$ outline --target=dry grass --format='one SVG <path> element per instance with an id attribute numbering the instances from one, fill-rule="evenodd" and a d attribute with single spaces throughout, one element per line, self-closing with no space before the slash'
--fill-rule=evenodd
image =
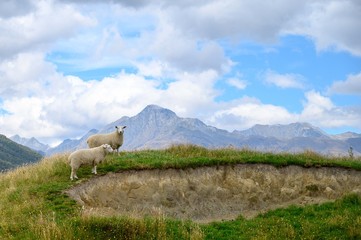
<path id="1" fill-rule="evenodd" d="M 177 221 L 169 221 L 160 216 L 148 219 L 139 219 L 125 218 L 121 219 L 93 218 L 90 219 L 81 215 L 80 207 L 76 205 L 74 201 L 65 196 L 62 191 L 77 183 L 69 181 L 70 168 L 67 162 L 67 154 L 45 158 L 35 164 L 19 167 L 10 171 L 0 173 L 0 239 L 110 239 L 117 235 L 117 239 L 170 239 L 170 235 L 177 239 L 203 239 L 203 234 L 199 226 L 192 223 L 185 223 Z M 83 176 L 90 177 L 88 173 L 89 169 L 83 169 Z M 174 223 L 173 229 L 168 227 Z"/>

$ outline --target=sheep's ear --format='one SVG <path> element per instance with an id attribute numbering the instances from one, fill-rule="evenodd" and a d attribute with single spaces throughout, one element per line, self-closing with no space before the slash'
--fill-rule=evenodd
<path id="1" fill-rule="evenodd" d="M 127 126 L 123 126 L 123 129 L 127 128 L 125 127 Z"/>
<path id="2" fill-rule="evenodd" d="M 116 129 L 118 129 L 118 126 L 115 126 Z"/>

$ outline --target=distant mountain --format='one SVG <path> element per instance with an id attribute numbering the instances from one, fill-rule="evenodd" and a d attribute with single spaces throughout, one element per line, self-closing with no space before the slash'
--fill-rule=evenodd
<path id="1" fill-rule="evenodd" d="M 359 134 L 352 132 L 347 132 L 343 133 L 334 135 L 331 135 L 332 138 L 339 140 L 346 140 L 356 138 L 361 138 L 361 134 Z"/>
<path id="2" fill-rule="evenodd" d="M 29 148 L 19 144 L 11 140 L 5 136 L 0 134 L 0 170 L 4 170 L 13 168 L 18 166 L 21 165 L 38 161 L 43 157 L 38 153 L 34 151 Z"/>
<path id="3" fill-rule="evenodd" d="M 150 105 L 134 117 L 123 117 L 116 121 L 107 125 L 98 132 L 103 133 L 113 132 L 116 125 L 123 125 L 127 126 L 124 135 L 124 144 L 122 148 L 127 150 L 136 149 L 154 149 L 165 148 L 173 144 L 179 144 L 183 143 L 196 144 L 208 147 L 224 147 L 235 142 L 237 137 L 227 131 L 216 128 L 205 124 L 200 120 L 192 118 L 179 118 L 173 111 L 154 105 Z"/>
<path id="4" fill-rule="evenodd" d="M 92 129 L 81 138 L 79 139 L 67 139 L 57 146 L 53 148 L 48 149 L 48 150 L 46 153 L 46 155 L 51 155 L 57 153 L 67 152 L 71 152 L 77 149 L 82 148 L 87 148 L 86 141 L 86 140 L 89 136 L 97 133 L 99 131 L 95 129 Z"/>
<path id="5" fill-rule="evenodd" d="M 173 111 L 154 105 L 149 105 L 135 116 L 129 117 L 125 116 L 105 126 L 99 130 L 92 129 L 80 139 L 66 139 L 61 144 L 54 148 L 49 148 L 46 152 L 47 155 L 63 152 L 70 152 L 80 148 L 87 148 L 86 139 L 91 135 L 98 133 L 107 133 L 115 131 L 115 125 L 127 125 L 124 134 L 124 142 L 122 149 L 126 150 L 147 149 L 160 149 L 168 147 L 173 144 L 194 144 L 210 148 L 216 148 L 232 146 L 239 148 L 248 148 L 260 151 L 283 152 L 301 152 L 307 150 L 311 150 L 322 154 L 331 155 L 347 155 L 351 145 L 355 156 L 361 155 L 361 134 L 351 133 L 352 132 L 336 135 L 329 135 L 320 129 L 308 123 L 294 123 L 283 125 L 256 125 L 247 130 L 230 132 L 210 126 L 195 118 L 180 118 Z"/>
<path id="6" fill-rule="evenodd" d="M 346 139 L 346 141 L 349 145 L 349 146 L 353 148 L 354 151 L 361 152 L 361 137 L 357 137 L 359 138 L 352 138 Z"/>
<path id="7" fill-rule="evenodd" d="M 43 155 L 44 155 L 46 151 L 50 148 L 49 145 L 44 144 L 40 142 L 36 139 L 34 137 L 30 138 L 25 138 L 18 136 L 20 135 L 15 135 L 9 138 L 11 139 L 11 140 L 19 144 L 23 145 L 32 149 Z"/>
<path id="8" fill-rule="evenodd" d="M 315 127 L 308 123 L 290 123 L 292 124 L 284 125 L 279 124 L 275 125 L 260 125 L 258 124 L 249 129 L 242 131 L 233 131 L 242 136 L 256 136 L 271 137 L 284 140 L 286 139 L 290 139 L 298 137 L 320 138 L 324 138 L 326 139 L 331 138 L 327 134 L 320 129 Z"/>

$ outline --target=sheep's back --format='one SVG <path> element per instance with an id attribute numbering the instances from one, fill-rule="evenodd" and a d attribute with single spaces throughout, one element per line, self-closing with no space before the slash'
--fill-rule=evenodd
<path id="1" fill-rule="evenodd" d="M 112 146 L 117 145 L 121 146 L 120 141 L 121 141 L 119 135 L 115 133 L 111 133 L 107 134 L 98 134 L 90 136 L 87 141 L 89 147 L 92 148 L 100 146 L 103 144 L 108 144 Z"/>
<path id="2" fill-rule="evenodd" d="M 107 143 L 107 141 L 109 134 L 96 134 L 91 136 L 87 139 L 87 143 L 90 148 L 92 148 L 100 146 L 103 144 Z"/>

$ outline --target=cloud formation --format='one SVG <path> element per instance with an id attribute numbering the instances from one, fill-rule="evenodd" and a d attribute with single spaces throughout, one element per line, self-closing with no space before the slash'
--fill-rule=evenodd
<path id="1" fill-rule="evenodd" d="M 361 71 L 360 73 L 353 75 L 354 74 L 349 75 L 347 79 L 343 81 L 337 81 L 332 84 L 328 90 L 328 92 L 337 94 L 356 95 L 361 95 Z"/>
<path id="2" fill-rule="evenodd" d="M 17 5 L 15 6 L 21 5 L 20 10 L 12 14 L 16 16 L 0 18 L 0 58 L 10 58 L 21 52 L 37 49 L 45 49 L 51 43 L 59 39 L 71 37 L 79 28 L 89 26 L 94 23 L 92 19 L 83 15 L 70 6 L 57 4 L 52 1 L 25 1 L 26 5 L 12 1 L 4 1 L 1 3 L 10 6 Z"/>
<path id="3" fill-rule="evenodd" d="M 270 70 L 268 70 L 264 75 L 264 76 L 266 83 L 275 85 L 276 86 L 282 88 L 296 88 L 303 89 L 304 87 L 304 81 L 302 76 L 298 74 L 293 74 L 289 73 L 285 74 L 280 74 Z"/>
<path id="4" fill-rule="evenodd" d="M 270 67 L 252 70 L 258 81 L 240 73 L 245 63 L 234 58 L 232 54 L 242 42 L 255 42 L 260 45 L 277 48 L 279 38 L 285 35 L 293 34 L 311 39 L 319 51 L 343 51 L 356 56 L 361 56 L 360 13 L 361 4 L 357 1 L 293 1 L 281 0 L 270 3 L 250 0 L 242 1 L 231 0 L 219 1 L 207 0 L 195 1 L 115 1 L 30 0 L 24 1 L 11 0 L 0 2 L 0 124 L 2 133 L 8 135 L 19 134 L 24 137 L 36 137 L 48 143 L 54 143 L 65 138 L 79 137 L 92 128 L 98 128 L 125 115 L 131 116 L 139 112 L 148 104 L 155 104 L 172 109 L 182 117 L 197 117 L 209 124 L 232 131 L 244 129 L 257 124 L 289 123 L 299 121 L 309 122 L 324 128 L 350 127 L 360 129 L 360 109 L 338 106 L 332 98 L 332 94 L 360 95 L 360 74 L 349 74 L 348 78 L 333 82 L 319 90 L 305 89 L 306 81 L 301 73 L 289 71 L 279 71 Z M 292 89 L 304 97 L 299 100 L 302 110 L 294 111 L 256 95 L 254 88 L 265 83 L 274 85 L 283 90 Z M 82 72 L 117 68 L 116 72 L 99 77 L 82 77 Z M 232 99 L 222 100 L 225 89 L 232 91 Z"/>

